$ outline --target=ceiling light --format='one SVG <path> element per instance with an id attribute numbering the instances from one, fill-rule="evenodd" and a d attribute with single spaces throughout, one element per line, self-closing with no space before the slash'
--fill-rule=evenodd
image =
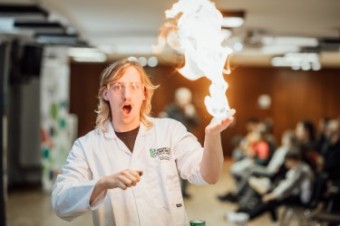
<path id="1" fill-rule="evenodd" d="M 107 59 L 107 55 L 97 49 L 93 48 L 71 48 L 68 50 L 68 54 L 74 61 L 81 62 L 105 62 Z"/>
<path id="2" fill-rule="evenodd" d="M 147 65 L 147 63 L 148 63 L 146 58 L 144 57 L 140 57 L 139 56 L 138 61 L 143 67 Z"/>
<path id="3" fill-rule="evenodd" d="M 222 27 L 227 28 L 233 28 L 242 26 L 244 23 L 245 14 L 244 11 L 221 11 L 223 18 Z"/>
<path id="4" fill-rule="evenodd" d="M 149 67 L 156 67 L 158 65 L 158 61 L 157 57 L 153 56 L 149 58 L 148 57 L 147 64 Z"/>
<path id="5" fill-rule="evenodd" d="M 303 46 L 314 47 L 318 46 L 318 41 L 316 38 L 302 37 L 287 37 L 281 36 L 283 37 L 264 36 L 262 39 L 262 44 L 265 45 L 276 45 L 289 46 L 287 45 L 296 46 Z"/>
<path id="6" fill-rule="evenodd" d="M 320 56 L 316 53 L 288 53 L 281 56 L 277 56 L 272 58 L 271 62 L 273 67 L 289 67 L 293 69 L 293 70 L 297 70 L 301 69 L 305 71 L 310 70 L 320 70 L 321 68 L 319 57 Z"/>
<path id="7" fill-rule="evenodd" d="M 47 44 L 51 44 L 70 45 L 75 45 L 78 43 L 79 39 L 77 34 L 63 34 L 55 33 L 57 34 L 51 33 L 37 33 L 35 36 L 36 40 L 40 43 Z"/>
<path id="8" fill-rule="evenodd" d="M 238 52 L 242 50 L 243 48 L 243 44 L 240 42 L 235 42 L 232 47 L 232 49 L 236 52 Z"/>
<path id="9" fill-rule="evenodd" d="M 242 26 L 244 22 L 243 18 L 231 17 L 224 17 L 223 19 L 222 26 L 225 27 L 229 27 L 231 28 L 238 27 Z"/>
<path id="10" fill-rule="evenodd" d="M 283 54 L 289 52 L 296 52 L 300 51 L 300 47 L 299 46 L 285 45 L 271 45 L 267 46 L 264 46 L 261 48 L 261 52 L 264 54 Z"/>
<path id="11" fill-rule="evenodd" d="M 0 31 L 3 32 L 10 31 L 14 29 L 14 19 L 10 18 L 0 18 Z"/>

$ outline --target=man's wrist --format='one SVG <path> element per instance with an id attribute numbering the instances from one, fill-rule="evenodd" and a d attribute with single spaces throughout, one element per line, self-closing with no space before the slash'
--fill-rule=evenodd
<path id="1" fill-rule="evenodd" d="M 98 188 L 102 190 L 107 190 L 107 186 L 106 179 L 107 178 L 103 177 L 99 179 L 97 183 Z"/>

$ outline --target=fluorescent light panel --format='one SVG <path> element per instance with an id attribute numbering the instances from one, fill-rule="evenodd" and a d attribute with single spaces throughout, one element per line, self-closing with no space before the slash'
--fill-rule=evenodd
<path id="1" fill-rule="evenodd" d="M 223 18 L 222 27 L 234 28 L 242 26 L 244 22 L 244 19 L 239 17 L 225 17 Z"/>
<path id="2" fill-rule="evenodd" d="M 41 43 L 48 44 L 57 44 L 72 45 L 77 44 L 78 40 L 78 35 L 74 34 L 70 35 L 71 34 L 52 34 L 48 33 L 46 34 L 36 34 L 35 36 L 37 41 Z"/>
<path id="3" fill-rule="evenodd" d="M 302 37 L 287 37 L 281 36 L 283 37 L 264 36 L 262 39 L 262 44 L 267 45 L 279 45 L 286 46 L 290 45 L 295 46 L 305 46 L 314 47 L 318 46 L 318 41 L 316 38 Z"/>
<path id="4" fill-rule="evenodd" d="M 74 61 L 81 62 L 105 62 L 107 59 L 107 55 L 97 49 L 93 48 L 71 48 L 68 50 L 68 54 Z"/>
<path id="5" fill-rule="evenodd" d="M 243 25 L 245 20 L 245 12 L 241 10 L 227 11 L 220 10 L 223 16 L 223 18 L 222 27 L 229 28 L 234 28 L 239 27 Z"/>
<path id="6" fill-rule="evenodd" d="M 14 29 L 14 19 L 10 18 L 0 18 L 0 31 L 10 31 Z"/>
<path id="7" fill-rule="evenodd" d="M 273 57 L 271 61 L 273 67 L 289 67 L 294 70 L 305 70 L 303 71 L 312 70 L 320 70 L 321 68 L 320 60 L 319 59 L 319 55 L 315 53 L 287 53 L 286 55 Z"/>

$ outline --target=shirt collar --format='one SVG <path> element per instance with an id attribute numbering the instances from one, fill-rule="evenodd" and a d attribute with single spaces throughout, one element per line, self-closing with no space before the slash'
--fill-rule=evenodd
<path id="1" fill-rule="evenodd" d="M 104 133 L 105 138 L 110 139 L 116 139 L 118 138 L 114 130 L 112 123 L 109 121 L 108 120 L 107 125 L 108 131 Z M 150 129 L 149 129 L 142 123 L 140 123 L 139 135 L 147 135 L 145 134 L 149 133 Z"/>

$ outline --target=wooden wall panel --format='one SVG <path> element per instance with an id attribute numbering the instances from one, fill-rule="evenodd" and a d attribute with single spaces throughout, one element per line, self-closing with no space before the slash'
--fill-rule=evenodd
<path id="1" fill-rule="evenodd" d="M 104 69 L 105 65 L 103 64 L 71 64 L 70 92 L 70 112 L 75 113 L 78 117 L 78 135 L 81 136 L 85 134 L 91 130 L 95 127 L 96 115 L 95 111 L 97 106 L 97 94 L 99 87 L 99 80 L 101 71 Z"/>
<path id="2" fill-rule="evenodd" d="M 326 69 L 315 72 L 294 71 L 287 69 L 248 67 L 234 69 L 231 75 L 224 76 L 229 85 L 227 96 L 231 106 L 237 110 L 235 124 L 222 134 L 225 155 L 229 155 L 231 151 L 230 146 L 230 140 L 236 134 L 245 134 L 245 121 L 252 116 L 260 119 L 271 118 L 274 122 L 274 134 L 279 142 L 283 131 L 287 129 L 294 129 L 297 122 L 303 119 L 310 119 L 316 123 L 321 117 L 340 117 L 340 70 L 334 69 Z M 194 81 L 190 81 L 179 75 L 173 67 L 167 66 L 159 66 L 155 68 L 147 68 L 147 72 L 151 77 L 152 81 L 160 86 L 156 91 L 153 100 L 152 116 L 157 116 L 173 98 L 175 89 L 181 86 L 185 86 L 192 90 L 195 104 L 198 109 L 202 125 L 194 131 L 201 143 L 203 143 L 205 127 L 211 119 L 204 105 L 204 98 L 208 93 L 209 81 L 204 78 Z M 72 63 L 71 68 L 71 99 L 71 111 L 79 116 L 79 125 L 78 129 L 79 135 L 83 135 L 90 130 L 94 128 L 96 115 L 94 111 L 97 105 L 97 93 L 100 73 L 104 68 L 105 64 L 82 64 Z M 268 94 L 272 99 L 272 106 L 268 109 L 261 109 L 256 102 L 260 94 Z"/>
<path id="3" fill-rule="evenodd" d="M 339 111 L 340 105 L 340 70 L 335 72 L 336 71 L 330 70 L 326 70 L 325 72 L 320 75 L 325 81 L 325 86 L 324 84 L 325 89 L 325 93 L 324 94 L 325 98 L 322 103 L 323 103 L 324 116 L 325 115 L 331 117 L 339 117 L 340 115 L 340 109 Z"/>

